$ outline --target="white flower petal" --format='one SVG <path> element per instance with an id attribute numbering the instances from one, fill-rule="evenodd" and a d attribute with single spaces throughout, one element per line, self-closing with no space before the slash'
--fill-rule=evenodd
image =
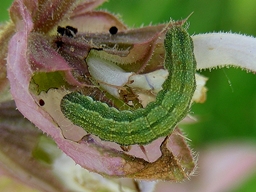
<path id="1" fill-rule="evenodd" d="M 140 181 L 138 182 L 139 186 L 141 192 L 154 192 L 155 186 L 157 183 L 157 181 Z"/>
<path id="2" fill-rule="evenodd" d="M 197 62 L 197 68 L 202 69 L 218 67 L 222 67 L 226 65 L 238 66 L 239 67 L 244 68 L 248 70 L 256 72 L 256 38 L 238 34 L 226 33 L 210 33 L 208 34 L 201 34 L 193 36 L 192 37 L 194 44 L 194 49 L 195 55 Z"/>
<path id="3" fill-rule="evenodd" d="M 128 82 L 128 78 L 130 77 L 132 73 L 130 72 L 126 72 L 122 69 L 109 61 L 104 60 L 96 56 L 92 55 L 90 55 L 87 59 L 87 63 L 89 67 L 90 74 L 99 82 L 104 89 L 114 96 L 118 98 L 118 96 L 119 98 L 118 87 L 123 86 Z"/>
<path id="4" fill-rule="evenodd" d="M 205 77 L 199 74 L 197 74 L 195 75 L 196 81 L 196 89 L 192 98 L 192 101 L 197 103 L 201 103 L 205 102 L 206 98 L 207 87 L 206 89 L 205 85 L 208 79 Z"/>
<path id="5" fill-rule="evenodd" d="M 168 75 L 168 71 L 163 69 L 161 69 L 145 74 L 136 74 L 132 75 L 129 79 L 130 84 L 127 85 L 130 87 L 137 88 L 145 90 L 150 90 L 155 93 L 157 93 L 162 89 L 162 85 L 165 80 L 167 79 Z"/>

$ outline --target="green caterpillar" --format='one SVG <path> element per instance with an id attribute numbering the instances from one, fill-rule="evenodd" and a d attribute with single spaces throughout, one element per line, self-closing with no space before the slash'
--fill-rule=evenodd
<path id="1" fill-rule="evenodd" d="M 168 77 L 162 85 L 162 90 L 156 95 L 156 101 L 150 103 L 144 108 L 137 109 L 133 111 L 126 110 L 120 111 L 113 107 L 110 107 L 106 104 L 98 101 L 94 101 L 91 97 L 83 95 L 77 92 L 70 93 L 64 96 L 61 101 L 61 109 L 65 117 L 72 121 L 76 125 L 80 126 L 89 133 L 97 136 L 103 140 L 115 142 L 123 146 L 138 144 L 147 144 L 156 139 L 162 136 L 166 136 L 171 133 L 177 123 L 183 119 L 187 114 L 190 108 L 191 100 L 195 90 L 196 84 L 195 79 L 196 63 L 193 51 L 193 43 L 191 38 L 182 25 L 174 25 L 167 31 L 164 42 L 165 52 L 165 58 L 164 67 L 169 73 Z"/>

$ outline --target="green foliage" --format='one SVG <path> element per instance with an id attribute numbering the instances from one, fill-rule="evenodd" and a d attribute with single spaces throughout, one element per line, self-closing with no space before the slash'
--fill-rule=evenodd
<path id="1" fill-rule="evenodd" d="M 12 0 L 1 0 L 0 13 L 0 23 L 1 23 L 8 20 L 9 16 L 8 12 L 8 8 L 9 8 L 12 2 Z"/>

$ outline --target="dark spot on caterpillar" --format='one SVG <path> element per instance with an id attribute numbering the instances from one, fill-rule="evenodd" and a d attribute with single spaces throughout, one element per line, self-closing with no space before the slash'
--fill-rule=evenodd
<path id="1" fill-rule="evenodd" d="M 113 35 L 117 34 L 118 30 L 119 29 L 115 26 L 113 26 L 109 29 L 109 33 L 112 35 Z"/>
<path id="2" fill-rule="evenodd" d="M 41 106 L 44 106 L 45 104 L 44 100 L 40 99 L 39 102 L 40 107 Z"/>
<path id="3" fill-rule="evenodd" d="M 58 26 L 57 28 L 57 32 L 62 36 L 67 35 L 65 36 L 71 37 L 75 37 L 75 36 L 78 31 L 77 29 L 71 26 L 62 27 Z"/>

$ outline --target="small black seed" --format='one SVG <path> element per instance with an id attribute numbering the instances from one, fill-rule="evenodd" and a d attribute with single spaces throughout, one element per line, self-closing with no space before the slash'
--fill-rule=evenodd
<path id="1" fill-rule="evenodd" d="M 75 34 L 78 32 L 78 29 L 71 26 L 66 26 L 66 30 L 67 29 L 71 31 Z"/>
<path id="2" fill-rule="evenodd" d="M 57 28 L 57 32 L 62 36 L 67 35 L 65 36 L 71 37 L 75 37 L 76 34 L 78 30 L 75 28 L 71 26 L 66 26 L 65 28 L 63 27 L 58 26 Z"/>
<path id="3" fill-rule="evenodd" d="M 66 29 L 62 27 L 58 26 L 57 29 L 57 31 L 62 37 L 65 33 Z"/>
<path id="4" fill-rule="evenodd" d="M 57 46 L 57 48 L 58 48 L 62 47 L 64 43 L 62 41 L 59 40 L 55 41 L 55 42 Z"/>
<path id="5" fill-rule="evenodd" d="M 44 106 L 45 104 L 44 100 L 40 99 L 39 102 L 40 107 L 41 106 Z"/>
<path id="6" fill-rule="evenodd" d="M 109 30 L 110 34 L 113 35 L 117 34 L 118 30 L 119 29 L 115 26 L 112 26 Z"/>

